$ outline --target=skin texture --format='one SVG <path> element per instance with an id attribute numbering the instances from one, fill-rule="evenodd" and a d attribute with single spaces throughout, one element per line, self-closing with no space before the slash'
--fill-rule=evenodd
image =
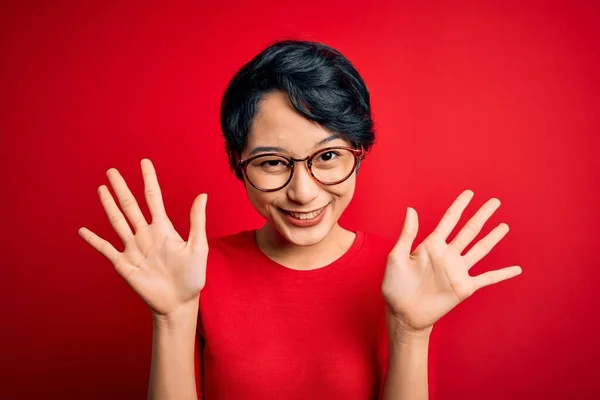
<path id="1" fill-rule="evenodd" d="M 259 247 L 266 255 L 283 265 L 295 269 L 315 269 L 326 265 L 340 257 L 352 244 L 355 234 L 341 227 L 337 221 L 352 199 L 356 184 L 356 172 L 345 181 L 336 185 L 323 185 L 314 181 L 307 170 L 306 163 L 296 163 L 294 175 L 290 183 L 281 190 L 273 192 L 263 192 L 256 189 L 245 180 L 245 184 L 248 197 L 253 206 L 266 220 L 265 225 L 258 230 L 256 239 Z M 241 155 L 241 159 L 246 159 L 254 148 L 266 146 L 285 149 L 284 154 L 296 158 L 303 158 L 319 149 L 331 146 L 351 146 L 349 141 L 335 136 L 330 140 L 320 145 L 318 143 L 334 135 L 317 124 L 299 115 L 292 107 L 286 94 L 279 92 L 273 92 L 264 96 L 259 105 L 259 109 L 249 133 L 247 144 Z M 327 206 L 326 214 L 318 226 L 297 228 L 286 220 L 279 209 L 300 212 L 312 211 Z"/>

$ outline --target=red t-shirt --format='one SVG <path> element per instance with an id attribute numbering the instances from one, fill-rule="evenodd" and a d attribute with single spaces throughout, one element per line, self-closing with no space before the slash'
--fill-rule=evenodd
<path id="1" fill-rule="evenodd" d="M 394 245 L 394 241 L 358 231 L 353 245 L 341 258 L 322 268 L 304 271 L 290 269 L 275 262 L 262 253 L 255 243 L 253 231 L 243 232 L 209 241 L 206 287 L 201 291 L 196 360 L 198 390 L 208 400 L 273 399 L 300 400 L 313 399 L 342 400 L 351 399 L 378 399 L 383 385 L 387 363 L 387 334 L 385 322 L 385 304 L 380 291 L 388 253 Z"/>

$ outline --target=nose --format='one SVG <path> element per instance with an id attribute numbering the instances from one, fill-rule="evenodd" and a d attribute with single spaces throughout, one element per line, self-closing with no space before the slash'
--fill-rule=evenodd
<path id="1" fill-rule="evenodd" d="M 306 163 L 297 163 L 294 169 L 294 172 L 291 180 L 286 189 L 287 197 L 292 201 L 299 204 L 308 204 L 318 197 L 320 188 L 317 182 L 313 180 L 307 168 Z"/>

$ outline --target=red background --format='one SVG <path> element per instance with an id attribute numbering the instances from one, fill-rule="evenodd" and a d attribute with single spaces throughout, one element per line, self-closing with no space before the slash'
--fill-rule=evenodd
<path id="1" fill-rule="evenodd" d="M 228 81 L 240 66 L 275 39 L 298 38 L 323 41 L 339 49 L 355 64 L 370 89 L 378 136 L 375 148 L 361 169 L 356 197 L 342 219 L 342 225 L 397 238 L 407 205 L 416 208 L 421 222 L 417 244 L 433 229 L 448 206 L 467 187 L 476 193 L 459 226 L 492 196 L 503 202 L 477 239 L 501 222 L 508 223 L 512 231 L 475 268 L 475 273 L 516 264 L 525 269 L 521 277 L 480 291 L 442 319 L 434 331 L 434 388 L 438 399 L 591 399 L 600 396 L 598 303 L 592 292 L 598 281 L 599 170 L 599 7 L 592 2 L 471 2 L 439 2 L 420 5 L 404 2 L 371 0 L 365 5 L 349 6 L 347 1 L 229 2 L 162 3 L 134 2 L 3 2 L 0 8 L 0 150 L 2 233 L 0 398 L 145 398 L 151 349 L 151 321 L 149 311 L 104 259 L 78 236 L 77 230 L 84 225 L 123 249 L 108 221 L 96 193 L 110 167 L 117 167 L 145 208 L 139 161 L 147 156 L 155 163 L 168 212 L 184 239 L 189 231 L 189 209 L 196 194 L 208 192 L 208 234 L 216 236 L 258 226 L 261 221 L 227 166 L 218 122 L 220 99 Z"/>

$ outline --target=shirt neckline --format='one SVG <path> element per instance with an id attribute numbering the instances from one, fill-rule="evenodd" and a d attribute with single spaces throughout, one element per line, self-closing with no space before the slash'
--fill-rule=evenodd
<path id="1" fill-rule="evenodd" d="M 354 240 L 349 249 L 337 259 L 327 265 L 316 269 L 306 270 L 298 270 L 287 267 L 268 257 L 259 247 L 255 238 L 256 229 L 246 231 L 247 240 L 249 241 L 250 247 L 263 262 L 266 267 L 270 269 L 275 273 L 284 276 L 298 278 L 310 278 L 323 276 L 342 269 L 351 263 L 362 247 L 365 237 L 364 231 L 351 231 L 356 234 Z"/>

